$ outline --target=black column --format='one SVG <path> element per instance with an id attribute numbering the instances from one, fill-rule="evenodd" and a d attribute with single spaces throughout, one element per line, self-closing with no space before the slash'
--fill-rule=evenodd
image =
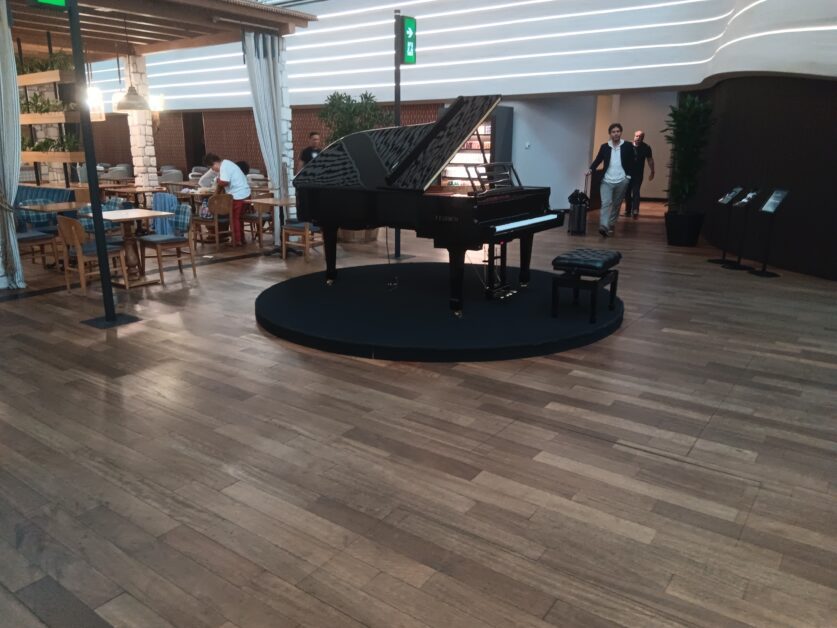
<path id="1" fill-rule="evenodd" d="M 394 72 L 394 126 L 401 126 L 401 87 L 400 66 L 402 61 L 403 47 L 403 32 L 402 17 L 399 10 L 394 10 L 395 17 L 394 21 L 395 37 Z M 394 257 L 399 258 L 401 254 L 401 229 L 396 227 L 394 241 Z"/>
<path id="2" fill-rule="evenodd" d="M 81 94 L 79 106 L 82 140 L 84 145 L 85 159 L 92 212 L 97 253 L 106 321 L 114 323 L 117 319 L 114 303 L 108 255 L 102 212 L 91 119 L 87 98 L 87 85 L 83 44 L 80 27 L 80 20 L 77 0 L 67 0 L 67 7 L 75 68 L 76 84 Z"/>

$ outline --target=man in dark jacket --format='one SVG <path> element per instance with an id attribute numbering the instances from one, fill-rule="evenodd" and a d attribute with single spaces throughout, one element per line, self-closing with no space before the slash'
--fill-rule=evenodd
<path id="1" fill-rule="evenodd" d="M 652 150 L 648 144 L 644 142 L 645 132 L 641 130 L 637 130 L 634 135 L 633 147 L 636 155 L 634 167 L 625 197 L 625 215 L 637 219 L 639 215 L 640 197 L 640 190 L 644 176 L 644 165 L 647 160 L 650 171 L 649 181 L 653 181 L 655 174 L 655 165 Z"/>
<path id="2" fill-rule="evenodd" d="M 614 227 L 619 216 L 621 206 L 633 171 L 636 157 L 633 145 L 621 139 L 622 131 L 622 125 L 618 122 L 610 125 L 608 131 L 610 138 L 609 142 L 602 144 L 596 157 L 590 166 L 587 174 L 591 174 L 602 162 L 604 166 L 604 174 L 600 188 L 601 203 L 599 232 L 602 237 L 607 237 L 614 234 Z"/>

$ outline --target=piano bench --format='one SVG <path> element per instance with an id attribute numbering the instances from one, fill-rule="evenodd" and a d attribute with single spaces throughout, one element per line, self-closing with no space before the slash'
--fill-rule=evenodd
<path id="1" fill-rule="evenodd" d="M 614 268 L 621 259 L 621 253 L 609 250 L 587 249 L 577 249 L 570 252 L 557 256 L 552 263 L 554 269 L 562 272 L 552 278 L 552 316 L 556 318 L 558 314 L 560 287 L 573 288 L 573 303 L 578 304 L 580 290 L 590 290 L 590 323 L 596 323 L 597 298 L 599 290 L 610 285 L 609 309 L 613 310 L 615 306 L 618 281 L 618 270 Z"/>

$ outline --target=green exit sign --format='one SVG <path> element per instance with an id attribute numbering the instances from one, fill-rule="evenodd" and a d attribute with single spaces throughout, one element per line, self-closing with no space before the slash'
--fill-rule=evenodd
<path id="1" fill-rule="evenodd" d="M 27 0 L 27 5 L 34 7 L 38 7 L 56 9 L 62 10 L 66 9 L 66 0 Z"/>
<path id="2" fill-rule="evenodd" d="M 417 32 L 416 34 L 417 24 L 415 17 L 402 16 L 402 33 L 403 47 L 402 64 L 416 64 L 416 50 Z"/>

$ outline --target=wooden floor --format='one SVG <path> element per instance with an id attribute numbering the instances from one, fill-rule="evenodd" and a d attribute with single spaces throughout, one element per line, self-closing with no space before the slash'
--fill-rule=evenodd
<path id="1" fill-rule="evenodd" d="M 120 309 L 143 318 L 139 323 L 102 332 L 78 323 L 101 312 L 100 296 L 34 289 L 0 305 L 0 621 L 5 627 L 378 627 L 837 626 L 837 467 L 837 285 L 789 273 L 770 281 L 705 263 L 716 250 L 667 248 L 658 212 L 619 225 L 614 239 L 571 238 L 562 229 L 536 237 L 534 267 L 545 269 L 556 252 L 581 245 L 614 247 L 624 253 L 620 291 L 627 308 L 621 331 L 593 346 L 537 359 L 476 364 L 418 364 L 366 361 L 301 349 L 263 334 L 254 323 L 253 302 L 260 290 L 289 276 L 319 270 L 323 261 L 253 256 L 199 267 L 198 280 L 169 271 L 169 286 L 117 293 Z M 383 234 L 377 244 L 345 247 L 340 264 L 379 263 L 387 251 Z M 404 250 L 420 262 L 443 255 L 406 233 Z"/>

